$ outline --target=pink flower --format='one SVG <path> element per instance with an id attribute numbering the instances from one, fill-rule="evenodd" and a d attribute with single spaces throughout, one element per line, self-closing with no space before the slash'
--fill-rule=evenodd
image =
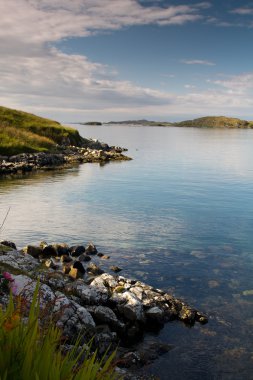
<path id="1" fill-rule="evenodd" d="M 14 281 L 10 273 L 6 272 L 3 272 L 3 277 L 7 280 L 11 282 Z"/>

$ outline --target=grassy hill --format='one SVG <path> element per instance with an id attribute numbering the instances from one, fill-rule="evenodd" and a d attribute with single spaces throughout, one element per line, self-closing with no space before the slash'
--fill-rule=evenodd
<path id="1" fill-rule="evenodd" d="M 62 126 L 61 124 L 53 120 L 47 119 L 28 113 L 3 107 L 0 106 L 0 155 L 11 155 L 21 153 L 39 152 L 43 151 L 46 152 L 55 150 L 57 144 L 62 145 L 73 145 L 80 146 L 83 144 L 84 140 L 79 134 L 77 130 L 67 127 Z"/>
<path id="2" fill-rule="evenodd" d="M 204 117 L 191 120 L 182 121 L 182 122 L 175 123 L 176 126 L 188 127 L 217 128 L 253 128 L 253 122 L 248 122 L 250 121 L 243 120 L 236 118 L 232 118 L 221 116 L 217 116 L 213 117 L 207 116 L 209 117 Z"/>

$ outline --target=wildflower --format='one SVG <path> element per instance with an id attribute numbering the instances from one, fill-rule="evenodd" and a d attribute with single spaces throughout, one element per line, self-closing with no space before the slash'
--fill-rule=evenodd
<path id="1" fill-rule="evenodd" d="M 11 275 L 11 274 L 7 272 L 3 272 L 3 274 L 2 274 L 4 278 L 10 282 L 13 282 L 14 280 Z"/>
<path id="2" fill-rule="evenodd" d="M 20 320 L 20 315 L 16 312 L 14 312 L 11 317 L 10 317 L 4 322 L 3 327 L 6 332 L 13 330 L 18 324 Z"/>

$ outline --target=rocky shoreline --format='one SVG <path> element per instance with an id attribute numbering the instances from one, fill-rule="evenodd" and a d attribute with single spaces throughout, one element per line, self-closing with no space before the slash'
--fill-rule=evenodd
<path id="1" fill-rule="evenodd" d="M 108 145 L 97 140 L 87 140 L 86 144 L 82 147 L 72 146 L 57 146 L 57 153 L 46 153 L 42 152 L 36 153 L 23 153 L 12 156 L 0 156 L 0 176 L 23 173 L 39 170 L 49 170 L 58 169 L 70 166 L 74 164 L 97 162 L 103 164 L 112 161 L 132 160 L 122 153 L 128 149 Z"/>
<path id="2" fill-rule="evenodd" d="M 196 322 L 204 324 L 208 321 L 206 316 L 185 303 L 162 290 L 155 288 L 135 279 L 130 279 L 119 275 L 104 272 L 98 263 L 111 258 L 98 252 L 94 244 L 90 243 L 85 246 L 81 245 L 71 247 L 66 244 L 48 244 L 42 241 L 39 246 L 29 245 L 21 250 L 17 250 L 15 244 L 7 241 L 1 241 L 0 246 L 0 270 L 10 272 L 15 282 L 15 292 L 24 296 L 27 300 L 31 300 L 37 279 L 40 278 L 40 301 L 42 310 L 46 310 L 63 332 L 64 336 L 68 338 L 69 344 L 81 334 L 85 334 L 81 344 L 87 343 L 92 337 L 94 348 L 98 349 L 99 354 L 103 355 L 110 346 L 111 351 L 118 347 L 118 369 L 121 374 L 123 368 L 135 369 L 147 364 L 161 354 L 169 350 L 171 346 L 159 342 L 148 347 L 133 348 L 135 343 L 140 342 L 149 330 L 159 330 L 166 323 L 177 319 L 188 325 L 192 325 Z M 8 304 L 8 294 L 1 295 L 1 304 Z M 111 266 L 110 271 L 115 272 L 120 271 L 119 267 Z"/>

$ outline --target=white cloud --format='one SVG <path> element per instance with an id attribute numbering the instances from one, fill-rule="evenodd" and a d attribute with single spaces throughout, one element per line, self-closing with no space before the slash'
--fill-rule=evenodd
<path id="1" fill-rule="evenodd" d="M 247 77 L 237 77 L 213 80 L 211 84 L 216 89 L 200 92 L 186 84 L 189 92 L 182 96 L 135 85 L 128 81 L 119 80 L 117 73 L 109 67 L 96 62 L 92 62 L 85 56 L 64 53 L 54 47 L 55 43 L 65 38 L 88 36 L 95 33 L 112 31 L 131 26 L 152 24 L 161 25 L 177 25 L 202 19 L 201 11 L 212 6 L 207 2 L 201 2 L 194 5 L 186 5 L 163 7 L 159 1 L 153 6 L 133 0 L 0 0 L 0 13 L 1 17 L 0 28 L 0 104 L 15 108 L 19 108 L 46 116 L 58 119 L 78 120 L 82 117 L 104 119 L 106 115 L 110 119 L 126 115 L 140 115 L 170 119 L 169 115 L 181 114 L 183 109 L 184 113 L 195 114 L 200 112 L 213 114 L 212 109 L 222 109 L 222 114 L 237 109 L 253 106 L 250 92 L 252 80 L 251 74 Z M 214 62 L 195 59 L 193 60 L 183 60 L 185 64 L 214 66 Z M 236 97 L 232 92 L 237 90 Z"/>
<path id="2" fill-rule="evenodd" d="M 57 41 L 60 39 L 72 36 L 86 36 L 92 33 L 104 30 L 113 30 L 122 28 L 127 26 L 151 24 L 157 24 L 161 25 L 170 24 L 182 24 L 189 21 L 194 21 L 201 18 L 200 11 L 206 3 L 202 3 L 194 5 L 184 5 L 164 7 L 154 6 L 143 6 L 135 0 L 53 0 L 0 0 L 0 12 L 1 16 L 0 35 L 3 38 L 11 39 L 33 43 L 39 43 Z"/>
<path id="3" fill-rule="evenodd" d="M 189 89 L 193 89 L 197 87 L 194 85 L 186 84 L 185 83 L 184 88 Z"/>
<path id="4" fill-rule="evenodd" d="M 240 95 L 246 94 L 250 92 L 252 92 L 253 88 L 253 73 L 244 73 L 244 74 L 227 77 L 225 79 L 221 79 L 213 81 L 214 84 L 224 87 L 228 92 L 228 93 Z"/>
<path id="5" fill-rule="evenodd" d="M 240 7 L 242 8 L 237 8 L 231 11 L 231 13 L 237 14 L 240 15 L 253 15 L 253 8 L 245 7 Z"/>
<path id="6" fill-rule="evenodd" d="M 213 66 L 217 65 L 215 63 L 210 61 L 197 59 L 194 59 L 190 60 L 181 60 L 182 63 L 189 65 L 200 65 Z"/>

